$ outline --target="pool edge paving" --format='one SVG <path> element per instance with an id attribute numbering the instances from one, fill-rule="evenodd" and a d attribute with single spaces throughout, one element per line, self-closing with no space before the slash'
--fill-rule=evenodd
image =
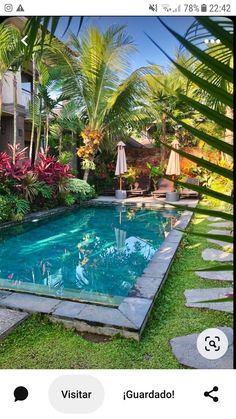
<path id="1" fill-rule="evenodd" d="M 127 338 L 132 338 L 139 340 L 146 324 L 155 300 L 166 279 L 183 235 L 178 229 L 185 230 L 190 223 L 193 213 L 185 210 L 177 222 L 151 260 L 128 294 L 117 308 L 108 307 L 100 305 L 79 302 L 75 302 L 40 296 L 27 293 L 11 291 L 0 291 L 0 307 L 22 311 L 30 313 L 43 313 L 53 322 L 62 322 L 66 328 L 73 328 L 81 332 L 87 332 L 111 336 L 119 334 Z M 198 201 L 195 201 L 192 206 L 196 206 Z"/>

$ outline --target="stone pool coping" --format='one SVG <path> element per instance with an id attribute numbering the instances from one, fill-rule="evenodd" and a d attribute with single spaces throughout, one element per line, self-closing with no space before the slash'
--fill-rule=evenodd
<path id="1" fill-rule="evenodd" d="M 22 292 L 8 291 L 0 289 L 0 307 L 19 310 L 30 313 L 42 313 L 48 315 L 50 320 L 54 322 L 63 322 L 66 327 L 75 329 L 81 332 L 87 332 L 111 336 L 119 334 L 125 337 L 132 338 L 139 340 L 143 331 L 156 297 L 165 281 L 184 233 L 178 229 L 185 230 L 189 224 L 193 215 L 192 211 L 184 211 L 179 219 L 158 250 L 157 250 L 142 274 L 130 290 L 128 295 L 117 308 L 108 307 L 99 305 L 58 299 L 54 298 L 40 296 Z M 195 207 L 199 201 L 193 200 L 190 206 Z M 36 218 L 45 218 L 45 213 L 40 217 L 39 212 Z M 59 212 L 54 211 L 53 214 L 58 213 L 63 213 L 61 208 Z"/>

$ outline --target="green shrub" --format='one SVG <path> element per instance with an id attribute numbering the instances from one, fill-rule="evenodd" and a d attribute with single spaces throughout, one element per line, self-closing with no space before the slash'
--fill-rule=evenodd
<path id="1" fill-rule="evenodd" d="M 68 191 L 76 195 L 76 201 L 83 201 L 94 198 L 96 194 L 95 193 L 95 189 L 85 181 L 77 178 L 73 178 L 68 180 Z"/>
<path id="2" fill-rule="evenodd" d="M 67 206 L 73 206 L 71 205 L 75 204 L 76 200 L 76 197 L 74 195 L 70 194 L 65 194 L 63 197 L 63 203 Z"/>
<path id="3" fill-rule="evenodd" d="M 16 221 L 21 221 L 26 214 L 30 212 L 30 205 L 28 201 L 22 198 L 15 195 L 10 195 L 12 196 L 0 196 L 0 222 L 9 221 L 9 220 Z"/>
<path id="4" fill-rule="evenodd" d="M 7 197 L 1 196 L 0 197 L 0 222 L 4 222 L 10 220 L 11 216 L 11 205 L 8 200 Z"/>

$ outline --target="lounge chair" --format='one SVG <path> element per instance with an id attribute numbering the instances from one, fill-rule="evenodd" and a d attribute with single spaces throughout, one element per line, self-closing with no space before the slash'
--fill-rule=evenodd
<path id="1" fill-rule="evenodd" d="M 171 192 L 173 187 L 172 183 L 170 180 L 163 178 L 159 180 L 158 185 L 158 189 L 152 192 L 151 195 L 155 198 L 161 197 L 162 196 L 166 196 L 167 191 L 168 192 Z"/>
<path id="2" fill-rule="evenodd" d="M 189 197 L 197 198 L 199 195 L 200 194 L 196 191 L 192 190 L 188 188 L 182 188 L 180 194 L 180 198 L 184 198 Z M 195 178 L 189 178 L 185 182 L 193 185 L 199 186 L 199 180 Z"/>
<path id="3" fill-rule="evenodd" d="M 146 195 L 149 191 L 149 186 L 142 188 L 140 186 L 139 182 L 135 182 L 134 184 L 134 188 L 132 188 L 129 190 L 127 190 L 127 196 L 141 196 Z"/>

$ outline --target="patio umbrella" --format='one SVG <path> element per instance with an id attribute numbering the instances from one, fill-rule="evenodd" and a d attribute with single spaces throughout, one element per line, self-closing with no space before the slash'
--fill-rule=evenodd
<path id="1" fill-rule="evenodd" d="M 178 153 L 177 153 L 173 150 L 171 150 L 171 151 L 167 167 L 166 172 L 166 174 L 172 176 L 172 177 L 173 182 L 175 177 L 180 175 L 180 157 Z M 176 149 L 179 149 L 179 143 L 177 139 L 175 139 L 171 144 L 172 147 Z M 173 189 L 174 191 L 174 187 L 173 185 Z"/>
<path id="2" fill-rule="evenodd" d="M 118 149 L 117 154 L 117 161 L 116 166 L 115 175 L 120 177 L 120 190 L 122 190 L 122 175 L 124 175 L 127 171 L 127 167 L 125 151 L 125 145 L 121 140 L 117 145 Z"/>

